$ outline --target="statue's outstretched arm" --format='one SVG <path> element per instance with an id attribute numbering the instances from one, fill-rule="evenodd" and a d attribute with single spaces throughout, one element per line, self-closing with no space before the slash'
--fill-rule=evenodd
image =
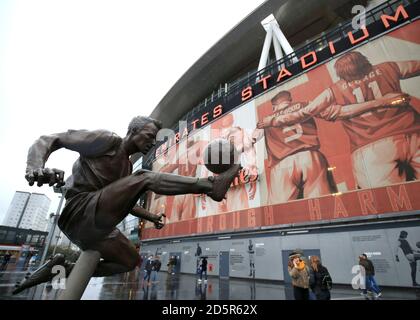
<path id="1" fill-rule="evenodd" d="M 61 140 L 66 133 L 57 133 L 59 134 L 48 135 L 44 135 L 37 139 L 29 149 L 28 153 L 27 162 L 26 173 L 25 177 L 31 187 L 36 180 L 38 186 L 42 186 L 45 182 L 51 186 L 57 183 L 57 187 L 60 187 L 64 185 L 64 171 L 57 169 L 53 169 L 45 168 L 45 164 L 51 153 L 61 148 L 62 149 Z"/>
<path id="2" fill-rule="evenodd" d="M 142 219 L 145 219 L 154 223 L 156 228 L 160 229 L 164 226 L 163 217 L 167 217 L 164 213 L 154 214 L 148 211 L 142 207 L 140 206 L 135 206 L 131 211 L 130 213 L 135 216 Z"/>
<path id="3" fill-rule="evenodd" d="M 84 130 L 69 130 L 66 132 L 53 134 L 51 135 L 44 135 L 37 139 L 29 149 L 28 153 L 26 173 L 25 177 L 31 187 L 36 180 L 38 186 L 42 186 L 45 182 L 52 186 L 56 183 L 58 188 L 64 185 L 64 171 L 57 169 L 53 169 L 45 168 L 45 165 L 51 153 L 61 148 L 65 148 L 79 153 L 84 156 L 93 157 L 109 150 L 120 138 L 111 132 L 103 130 L 90 131 Z"/>

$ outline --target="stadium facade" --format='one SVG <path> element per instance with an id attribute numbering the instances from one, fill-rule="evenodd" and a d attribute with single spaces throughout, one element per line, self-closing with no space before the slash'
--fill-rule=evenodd
<path id="1" fill-rule="evenodd" d="M 329 270 L 335 283 L 350 284 L 356 275 L 355 266 L 361 253 L 366 253 L 375 264 L 377 279 L 381 285 L 411 287 L 420 280 L 417 262 L 420 258 L 420 116 L 420 1 L 385 1 L 366 12 L 366 23 L 361 29 L 353 30 L 351 8 L 361 1 L 332 1 L 267 1 L 229 32 L 183 75 L 151 114 L 172 130 L 147 157 L 136 159 L 147 169 L 204 178 L 212 175 L 201 161 L 204 148 L 212 140 L 222 138 L 232 140 L 241 154 L 242 171 L 227 194 L 226 200 L 218 203 L 203 195 L 163 196 L 150 193 L 141 202 L 153 213 L 166 212 L 166 226 L 158 231 L 149 223 L 141 223 L 139 228 L 141 255 L 160 254 L 164 271 L 171 255 L 178 257 L 177 271 L 195 274 L 197 266 L 196 250 L 199 245 L 209 262 L 209 276 L 251 278 L 291 282 L 287 272 L 288 254 L 299 247 L 307 256 L 318 255 Z M 277 60 L 273 59 L 264 69 L 258 71 L 257 67 L 266 34 L 260 22 L 272 13 L 295 51 Z"/>

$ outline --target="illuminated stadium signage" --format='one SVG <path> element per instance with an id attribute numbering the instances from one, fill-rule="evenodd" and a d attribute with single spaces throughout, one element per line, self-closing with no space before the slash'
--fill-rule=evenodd
<path id="1" fill-rule="evenodd" d="M 279 83 L 280 83 L 294 75 L 299 74 L 306 69 L 310 68 L 318 63 L 318 57 L 317 52 L 314 50 L 302 56 L 299 60 L 300 67 L 297 72 L 293 72 L 284 67 L 275 76 L 269 75 L 263 77 L 256 82 L 261 86 L 262 90 L 266 90 Z M 384 15 L 381 16 L 381 21 L 386 29 L 390 28 L 390 21 L 397 22 L 401 16 L 405 20 L 409 18 L 409 16 L 407 12 L 401 4 L 397 9 L 394 16 Z M 366 40 L 371 36 L 367 28 L 362 28 L 361 31 L 353 32 L 348 32 L 347 36 L 350 46 L 354 46 Z M 242 98 L 242 103 L 250 99 L 254 96 L 253 87 L 249 86 L 242 90 L 241 96 Z M 329 40 L 328 45 L 330 56 L 336 55 L 336 50 L 334 42 L 330 41 Z M 271 81 L 275 78 L 275 82 Z"/>
<path id="2" fill-rule="evenodd" d="M 192 120 L 187 121 L 187 124 L 177 130 L 156 148 L 153 157 L 156 158 L 165 153 L 169 148 L 188 136 L 193 131 L 208 125 L 209 123 L 227 113 L 237 106 L 252 99 L 254 97 L 261 94 L 265 91 L 274 87 L 285 81 L 290 79 L 308 69 L 324 62 L 334 56 L 362 43 L 363 42 L 391 28 L 392 26 L 405 21 L 410 18 L 410 14 L 403 5 L 399 5 L 393 15 L 381 14 L 381 20 L 376 23 L 355 32 L 348 32 L 347 37 L 337 42 L 329 41 L 327 48 L 320 51 L 313 50 L 301 56 L 298 62 L 288 67 L 283 67 L 278 73 L 264 75 L 252 86 L 247 86 L 241 90 L 240 94 L 229 101 L 219 101 L 214 105 L 210 105 L 197 117 Z"/>
<path id="3" fill-rule="evenodd" d="M 181 129 L 171 137 L 164 143 L 158 148 L 156 149 L 155 154 L 155 158 L 162 154 L 166 152 L 169 148 L 188 136 L 190 132 L 204 126 L 215 119 L 219 118 L 224 112 L 223 107 L 220 103 L 219 105 L 215 106 L 211 111 L 205 112 L 198 118 L 192 121 L 188 125 Z"/>

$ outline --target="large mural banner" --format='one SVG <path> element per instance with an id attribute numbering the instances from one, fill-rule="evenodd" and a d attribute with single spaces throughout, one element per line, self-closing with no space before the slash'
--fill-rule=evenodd
<path id="1" fill-rule="evenodd" d="M 420 201 L 416 195 L 420 194 L 420 115 L 420 21 L 416 21 L 356 48 L 350 50 L 319 66 L 264 93 L 192 134 L 158 158 L 152 170 L 203 178 L 213 175 L 202 163 L 204 147 L 216 138 L 231 140 L 239 154 L 243 169 L 227 194 L 226 200 L 218 203 L 203 195 L 188 195 L 169 197 L 149 193 L 148 208 L 152 213 L 165 212 L 167 216 L 167 226 L 161 230 L 155 230 L 152 225 L 147 225 L 142 234 L 142 239 L 200 233 L 229 231 L 247 228 L 256 228 L 274 225 L 416 210 L 420 209 Z"/>

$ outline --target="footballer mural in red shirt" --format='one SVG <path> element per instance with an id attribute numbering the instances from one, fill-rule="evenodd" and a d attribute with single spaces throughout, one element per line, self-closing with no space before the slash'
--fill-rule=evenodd
<path id="1" fill-rule="evenodd" d="M 308 103 L 304 102 L 293 101 L 290 91 L 280 91 L 271 100 L 273 114 L 265 117 L 257 123 L 257 127 L 253 135 L 254 143 L 264 136 L 268 158 L 269 176 L 268 196 L 267 204 L 275 204 L 297 199 L 317 197 L 335 192 L 335 186 L 332 177 L 328 171 L 328 162 L 325 156 L 320 151 L 320 144 L 317 132 L 317 126 L 313 118 L 286 126 L 276 126 L 276 118 L 305 108 Z"/>
<path id="2" fill-rule="evenodd" d="M 314 117 L 319 117 L 328 121 L 340 120 L 350 141 L 352 166 L 354 177 L 359 188 L 365 188 L 378 187 L 401 182 L 415 180 L 420 175 L 420 156 L 419 147 L 420 119 L 418 113 L 410 104 L 410 97 L 401 90 L 400 80 L 420 76 L 420 60 L 408 61 L 388 62 L 372 65 L 364 54 L 354 51 L 345 54 L 335 62 L 334 67 L 339 80 L 325 90 L 305 107 L 295 112 L 280 116 L 272 121 L 276 125 L 281 127 L 293 125 Z"/>

